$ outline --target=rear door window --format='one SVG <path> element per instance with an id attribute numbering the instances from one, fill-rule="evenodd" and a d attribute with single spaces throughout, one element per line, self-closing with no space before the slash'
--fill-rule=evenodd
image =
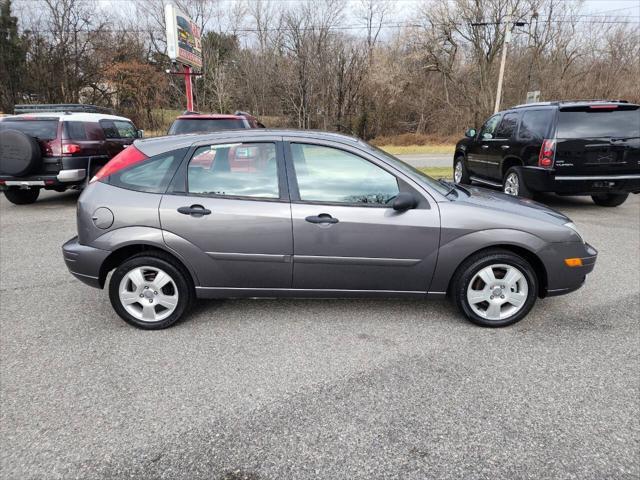
<path id="1" fill-rule="evenodd" d="M 58 124 L 58 120 L 19 120 L 5 119 L 0 122 L 0 131 L 5 130 L 17 130 L 41 140 L 51 140 L 57 138 Z"/>
<path id="2" fill-rule="evenodd" d="M 280 198 L 279 181 L 277 165 L 276 143 L 240 143 L 204 146 L 197 149 L 189 163 L 187 172 L 188 190 L 190 194 L 213 196 L 276 199 Z"/>
<path id="3" fill-rule="evenodd" d="M 525 111 L 523 115 L 519 131 L 519 138 L 526 140 L 540 140 L 540 141 L 549 136 L 549 132 L 553 119 L 554 110 L 547 109 L 545 110 L 539 110 Z"/>
<path id="4" fill-rule="evenodd" d="M 508 139 L 512 137 L 515 133 L 518 125 L 519 113 L 508 113 L 504 115 L 504 116 L 500 125 L 497 129 L 495 133 L 495 138 Z"/>
<path id="5" fill-rule="evenodd" d="M 636 137 L 640 136 L 640 108 L 624 110 L 620 109 L 611 110 L 599 109 L 580 111 L 560 111 L 558 126 L 557 137 L 565 139 L 574 138 L 621 138 Z"/>

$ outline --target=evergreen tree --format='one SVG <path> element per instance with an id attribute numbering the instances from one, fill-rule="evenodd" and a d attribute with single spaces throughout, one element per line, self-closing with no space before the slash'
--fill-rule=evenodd
<path id="1" fill-rule="evenodd" d="M 17 18 L 11 15 L 11 0 L 0 0 L 0 111 L 7 113 L 13 111 L 13 107 L 19 100 L 20 82 L 20 78 L 25 72 L 25 51 L 23 43 L 18 33 L 18 23 Z"/>

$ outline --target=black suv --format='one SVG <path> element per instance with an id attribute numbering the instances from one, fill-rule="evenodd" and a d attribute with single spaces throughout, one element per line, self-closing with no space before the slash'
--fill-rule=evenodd
<path id="1" fill-rule="evenodd" d="M 640 193 L 640 106 L 622 101 L 576 101 L 572 102 L 549 102 L 521 105 L 496 114 L 489 118 L 478 132 L 471 128 L 464 133 L 466 137 L 457 143 L 454 158 L 454 179 L 457 184 L 475 182 L 502 188 L 506 194 L 530 197 L 537 192 L 550 192 L 567 195 L 590 195 L 596 204 L 604 206 L 618 206 L 626 200 L 629 193 Z"/>
<path id="2" fill-rule="evenodd" d="M 142 134 L 128 118 L 103 113 L 103 108 L 85 105 L 39 105 L 33 106 L 16 106 L 16 112 L 24 112 L 31 107 L 31 112 L 0 118 L 0 188 L 10 202 L 21 205 L 35 202 L 42 188 L 57 191 L 64 191 L 71 188 L 80 189 L 106 163 Z"/>

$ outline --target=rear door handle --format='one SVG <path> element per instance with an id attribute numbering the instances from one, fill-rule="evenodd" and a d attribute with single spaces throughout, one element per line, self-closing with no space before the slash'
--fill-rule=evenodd
<path id="1" fill-rule="evenodd" d="M 503 150 L 507 150 L 511 147 L 508 145 L 502 145 L 501 148 Z"/>
<path id="2" fill-rule="evenodd" d="M 487 145 L 482 145 L 481 148 L 483 149 L 487 149 L 490 147 Z"/>
<path id="3" fill-rule="evenodd" d="M 195 204 L 195 205 L 179 207 L 177 210 L 180 214 L 190 215 L 198 218 L 212 213 L 211 210 L 205 208 L 204 206 Z"/>
<path id="4" fill-rule="evenodd" d="M 305 218 L 306 221 L 311 223 L 320 224 L 334 224 L 339 222 L 339 220 L 326 213 L 322 213 L 317 216 L 309 216 Z"/>

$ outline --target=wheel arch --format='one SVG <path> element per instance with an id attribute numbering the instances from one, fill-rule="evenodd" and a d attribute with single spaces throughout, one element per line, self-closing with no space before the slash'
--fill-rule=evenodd
<path id="1" fill-rule="evenodd" d="M 104 288 L 105 283 L 108 273 L 115 269 L 123 262 L 129 258 L 140 253 L 153 252 L 159 252 L 172 258 L 188 275 L 193 285 L 197 285 L 197 278 L 194 271 L 174 252 L 167 248 L 162 248 L 156 244 L 140 242 L 124 245 L 116 249 L 105 259 L 100 267 L 99 276 L 99 280 L 100 288 Z"/>
<path id="2" fill-rule="evenodd" d="M 520 245 L 504 243 L 496 243 L 498 244 L 483 247 L 469 253 L 458 262 L 448 282 L 446 293 L 450 295 L 453 281 L 461 265 L 469 258 L 474 255 L 487 251 L 501 249 L 515 254 L 525 259 L 530 264 L 534 271 L 538 283 L 537 288 L 538 290 L 537 295 L 540 299 L 546 296 L 548 281 L 548 276 L 547 271 L 542 260 L 538 257 L 534 251 Z"/>
<path id="3" fill-rule="evenodd" d="M 504 179 L 504 177 L 509 168 L 516 166 L 523 166 L 524 162 L 519 158 L 515 156 L 509 156 L 504 158 L 501 165 L 501 178 Z"/>

